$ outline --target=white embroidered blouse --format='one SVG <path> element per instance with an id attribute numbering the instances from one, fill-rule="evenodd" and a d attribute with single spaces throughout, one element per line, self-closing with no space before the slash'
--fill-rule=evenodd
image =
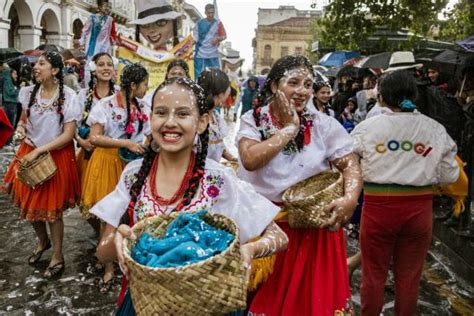
<path id="1" fill-rule="evenodd" d="M 225 149 L 224 139 L 228 134 L 229 130 L 227 125 L 225 121 L 222 117 L 217 111 L 212 111 L 213 121 L 209 123 L 209 136 L 208 153 L 207 157 L 216 161 L 219 162 L 221 159 Z"/>
<path id="2" fill-rule="evenodd" d="M 65 99 L 62 107 L 63 121 L 61 125 L 59 122 L 60 117 L 57 111 L 57 98 L 48 100 L 41 98 L 41 100 L 35 99 L 36 100 L 30 109 L 30 114 L 26 126 L 26 142 L 33 146 L 38 147 L 45 145 L 55 140 L 63 131 L 63 124 L 75 121 L 80 121 L 82 112 L 73 105 L 73 99 L 76 94 L 71 88 L 64 86 L 64 97 Z M 32 85 L 21 89 L 19 93 L 19 101 L 22 105 L 23 110 L 28 110 L 29 99 L 35 85 Z M 36 94 L 36 98 L 40 97 L 40 89 Z"/>
<path id="3" fill-rule="evenodd" d="M 97 124 L 104 126 L 104 135 L 116 139 L 127 139 L 126 129 L 127 115 L 127 109 L 121 106 L 120 106 L 117 100 L 117 94 L 101 99 L 93 108 L 89 115 L 86 123 L 90 126 Z M 134 131 L 130 139 L 132 141 L 138 143 L 143 143 L 144 137 L 151 134 L 149 122 L 150 112 L 150 107 L 144 102 L 139 100 L 139 104 L 142 114 L 146 115 L 146 120 L 143 124 L 143 128 L 139 132 L 139 120 L 137 117 L 133 122 Z M 132 111 L 132 115 L 138 115 L 139 113 L 135 109 L 136 113 Z"/>
<path id="4" fill-rule="evenodd" d="M 239 228 L 240 232 L 240 239 L 242 243 L 260 235 L 271 222 L 279 211 L 278 207 L 256 192 L 251 185 L 237 178 L 231 169 L 221 165 L 208 158 L 206 162 L 205 172 L 201 180 L 200 185 L 194 198 L 190 204 L 184 207 L 183 211 L 197 211 L 206 209 L 210 211 L 224 215 L 234 220 Z M 142 159 L 128 163 L 123 173 L 116 189 L 99 202 L 91 209 L 92 213 L 112 226 L 117 227 L 130 202 L 130 188 L 136 179 L 136 175 L 141 167 Z M 146 217 L 157 216 L 171 212 L 177 204 L 168 206 L 159 205 L 152 195 L 150 187 L 150 178 L 148 176 L 135 205 L 135 214 L 134 223 Z"/>
<path id="5" fill-rule="evenodd" d="M 282 202 L 281 198 L 284 191 L 293 185 L 314 175 L 330 169 L 330 161 L 343 157 L 351 153 L 353 149 L 352 139 L 339 122 L 333 118 L 316 110 L 313 106 L 307 106 L 305 115 L 307 123 L 311 128 L 311 135 L 309 144 L 305 145 L 300 152 L 292 141 L 276 156 L 263 167 L 255 171 L 246 171 L 239 158 L 239 167 L 238 175 L 241 179 L 250 183 L 254 186 L 257 192 L 274 202 Z M 260 113 L 260 124 L 257 128 L 252 110 L 242 115 L 240 128 L 236 137 L 237 143 L 243 138 L 262 141 L 262 133 L 267 140 L 278 131 L 269 112 L 269 106 L 263 106 Z"/>

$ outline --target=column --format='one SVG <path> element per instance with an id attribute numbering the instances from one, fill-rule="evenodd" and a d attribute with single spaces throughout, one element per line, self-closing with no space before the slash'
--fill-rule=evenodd
<path id="1" fill-rule="evenodd" d="M 9 21 L 5 20 L 4 20 L 0 18 L 0 46 L 1 48 L 5 48 L 9 47 L 9 35 L 10 25 Z"/>
<path id="2" fill-rule="evenodd" d="M 30 26 L 20 26 L 18 32 L 18 33 L 20 37 L 20 46 L 18 49 L 22 51 L 32 49 L 34 49 L 40 45 L 40 38 L 42 33 L 41 28 L 42 27 Z"/>

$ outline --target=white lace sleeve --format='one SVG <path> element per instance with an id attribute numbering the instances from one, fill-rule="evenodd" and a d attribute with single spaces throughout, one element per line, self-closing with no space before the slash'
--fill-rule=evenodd
<path id="1" fill-rule="evenodd" d="M 87 120 L 87 125 L 91 126 L 94 124 L 99 124 L 105 127 L 107 120 L 108 114 L 104 102 L 100 101 L 91 110 Z"/>
<path id="2" fill-rule="evenodd" d="M 76 106 L 76 104 L 74 101 L 76 94 L 73 90 L 67 87 L 64 87 L 64 92 L 65 96 L 63 113 L 64 117 L 64 123 L 73 122 L 73 121 L 78 122 L 80 122 L 82 117 L 82 112 L 80 107 Z"/>
<path id="3" fill-rule="evenodd" d="M 336 159 L 341 158 L 353 152 L 353 143 L 352 139 L 347 132 L 339 122 L 333 118 L 328 117 L 329 121 L 330 121 L 329 128 L 324 138 L 324 140 L 326 147 L 326 156 L 329 161 L 332 161 Z"/>
<path id="4" fill-rule="evenodd" d="M 242 138 L 246 138 L 251 139 L 258 141 L 261 141 L 261 135 L 256 125 L 255 120 L 253 116 L 253 111 L 249 111 L 246 113 L 241 117 L 240 128 L 237 134 L 236 138 L 236 142 L 238 145 L 238 143 Z"/>
<path id="5" fill-rule="evenodd" d="M 138 159 L 128 164 L 124 170 L 118 183 L 114 191 L 113 191 L 106 196 L 93 207 L 90 212 L 109 224 L 115 227 L 118 227 L 121 218 L 127 209 L 130 201 L 130 196 L 129 192 L 132 185 L 136 179 L 136 175 L 141 167 L 142 159 Z"/>
<path id="6" fill-rule="evenodd" d="M 217 201 L 212 208 L 214 212 L 222 214 L 234 220 L 238 226 L 240 231 L 240 242 L 244 243 L 253 238 L 259 236 L 272 221 L 279 212 L 280 208 L 255 191 L 255 189 L 248 183 L 241 180 L 235 176 L 230 168 L 223 168 L 222 170 L 216 171 L 223 181 L 219 196 Z"/>

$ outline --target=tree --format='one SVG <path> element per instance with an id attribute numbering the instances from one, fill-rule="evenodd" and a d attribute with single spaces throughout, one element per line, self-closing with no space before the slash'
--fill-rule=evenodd
<path id="1" fill-rule="evenodd" d="M 469 3 L 473 1 L 465 0 L 461 0 L 456 4 L 455 4 L 451 10 L 444 12 L 444 16 L 448 19 L 446 21 L 442 21 L 439 25 L 439 39 L 446 41 L 454 41 L 463 39 L 469 36 L 474 34 L 474 4 Z"/>
<path id="2" fill-rule="evenodd" d="M 318 60 L 321 56 L 312 52 L 312 44 L 317 41 L 320 41 L 322 36 L 322 29 L 319 22 L 319 18 L 315 18 L 311 21 L 310 30 L 310 34 L 312 35 L 310 40 L 308 43 L 307 54 L 313 63 L 317 63 Z"/>
<path id="3" fill-rule="evenodd" d="M 368 38 L 371 34 L 375 32 L 377 26 L 385 26 L 391 31 L 397 31 L 403 28 L 407 28 L 417 35 L 425 36 L 430 30 L 437 20 L 437 16 L 447 4 L 448 0 L 393 0 L 389 1 L 379 0 L 334 0 L 326 7 L 326 11 L 324 17 L 320 21 L 323 42 L 325 46 L 335 46 L 336 49 L 350 49 L 357 50 L 359 44 Z M 414 36 L 406 45 L 411 47 L 416 39 Z"/>

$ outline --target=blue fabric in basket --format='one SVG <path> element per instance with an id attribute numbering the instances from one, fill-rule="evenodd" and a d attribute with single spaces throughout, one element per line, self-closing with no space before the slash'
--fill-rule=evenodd
<path id="1" fill-rule="evenodd" d="M 175 220 L 170 223 L 164 236 L 160 238 L 153 237 L 149 233 L 145 232 L 141 235 L 131 252 L 132 258 L 137 262 L 143 265 L 156 268 L 162 268 L 177 267 L 199 262 L 209 258 L 224 251 L 231 243 L 234 240 L 235 236 L 225 231 L 212 227 L 200 218 L 208 211 L 201 211 L 193 214 L 187 213 L 181 213 Z"/>

